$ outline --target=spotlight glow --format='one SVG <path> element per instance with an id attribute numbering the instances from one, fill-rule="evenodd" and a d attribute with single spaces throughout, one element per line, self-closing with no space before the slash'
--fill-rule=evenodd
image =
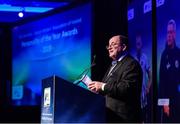
<path id="1" fill-rule="evenodd" d="M 18 15 L 21 19 L 24 15 L 23 12 L 19 12 Z"/>

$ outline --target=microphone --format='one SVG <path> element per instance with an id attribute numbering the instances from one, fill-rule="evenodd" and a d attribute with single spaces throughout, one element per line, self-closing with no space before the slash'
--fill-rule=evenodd
<path id="1" fill-rule="evenodd" d="M 78 85 L 80 82 L 82 82 L 83 80 L 89 72 L 91 68 L 94 67 L 97 64 L 95 63 L 96 55 L 93 56 L 93 60 L 90 66 L 83 71 L 78 77 L 77 79 L 79 79 L 83 75 L 83 77 L 78 81 L 76 83 L 73 84 Z M 84 75 L 83 74 L 84 74 Z"/>

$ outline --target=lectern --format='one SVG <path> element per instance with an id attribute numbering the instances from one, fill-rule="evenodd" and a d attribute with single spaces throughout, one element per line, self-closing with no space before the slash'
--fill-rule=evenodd
<path id="1" fill-rule="evenodd" d="M 56 76 L 52 76 L 42 80 L 42 92 L 41 113 L 41 123 L 97 123 L 101 122 L 101 123 L 105 122 L 105 100 L 103 96 L 93 93 L 83 88 L 65 80 Z"/>

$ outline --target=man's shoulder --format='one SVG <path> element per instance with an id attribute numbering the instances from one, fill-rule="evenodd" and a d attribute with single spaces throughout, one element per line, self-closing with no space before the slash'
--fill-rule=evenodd
<path id="1" fill-rule="evenodd" d="M 126 55 L 127 56 L 123 59 L 127 62 L 124 63 L 128 64 L 132 64 L 132 63 L 136 64 L 140 63 L 131 55 L 130 54 Z"/>
<path id="2" fill-rule="evenodd" d="M 127 56 L 126 56 L 128 60 L 134 61 L 138 61 L 134 58 L 136 57 L 134 57 L 130 54 L 127 54 Z"/>
<path id="3" fill-rule="evenodd" d="M 180 60 L 180 48 L 178 47 L 176 47 L 177 51 L 176 49 L 177 53 L 175 53 Z"/>
<path id="4" fill-rule="evenodd" d="M 168 50 L 166 49 L 165 48 L 162 52 L 161 57 L 162 55 L 162 57 L 166 55 Z"/>
<path id="5" fill-rule="evenodd" d="M 179 54 L 180 52 L 180 48 L 176 46 L 176 50 Z"/>
<path id="6" fill-rule="evenodd" d="M 147 59 L 147 55 L 144 53 L 142 53 L 142 57 L 143 59 Z"/>
<path id="7" fill-rule="evenodd" d="M 139 72 L 139 69 L 142 73 L 142 69 L 139 63 L 133 56 L 129 55 L 127 55 L 124 61 L 124 64 L 123 65 L 126 70 L 127 68 L 130 69 L 130 68 L 133 69 L 137 69 Z"/>

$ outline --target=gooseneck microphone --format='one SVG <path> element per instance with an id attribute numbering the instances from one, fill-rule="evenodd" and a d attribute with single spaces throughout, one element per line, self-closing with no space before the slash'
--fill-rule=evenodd
<path id="1" fill-rule="evenodd" d="M 77 81 L 79 78 L 80 80 L 75 83 L 73 84 L 78 85 L 80 82 L 84 81 L 83 80 L 89 72 L 91 68 L 95 66 L 97 64 L 95 62 L 96 56 L 95 54 L 93 57 L 93 60 L 90 66 L 83 71 L 83 72 L 78 76 Z M 83 77 L 81 79 L 80 78 L 83 74 Z"/>

